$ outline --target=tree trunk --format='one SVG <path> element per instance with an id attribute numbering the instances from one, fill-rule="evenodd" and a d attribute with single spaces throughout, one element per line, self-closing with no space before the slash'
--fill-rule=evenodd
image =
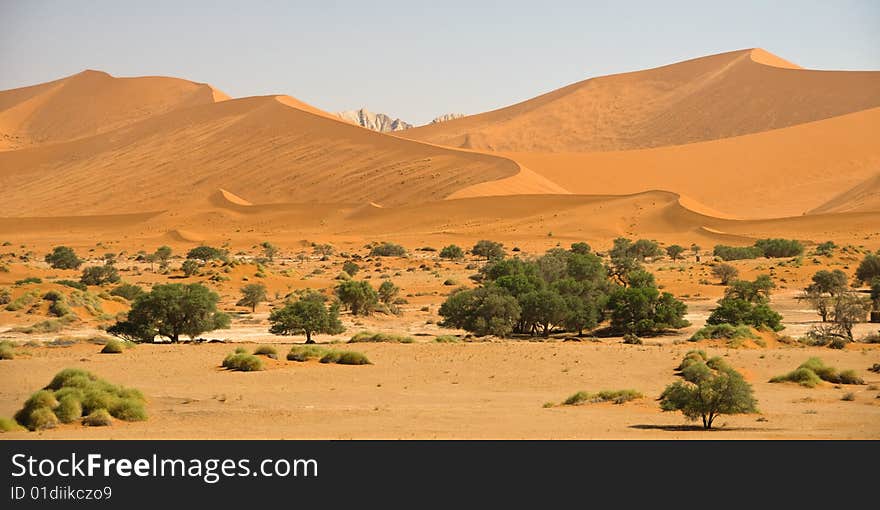
<path id="1" fill-rule="evenodd" d="M 255 311 L 255 308 L 256 304 L 255 302 L 253 305 L 252 303 L 252 313 L 256 312 Z"/>
<path id="2" fill-rule="evenodd" d="M 175 333 L 171 336 L 171 339 L 172 343 L 176 343 L 175 344 L 179 342 L 179 334 Z"/>
<path id="3" fill-rule="evenodd" d="M 308 344 L 312 344 L 316 343 L 311 339 L 311 332 L 310 330 L 306 330 L 305 332 L 307 338 L 305 343 Z"/>

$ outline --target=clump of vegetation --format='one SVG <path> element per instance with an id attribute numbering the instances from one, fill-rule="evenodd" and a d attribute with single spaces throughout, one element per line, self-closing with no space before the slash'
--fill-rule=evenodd
<path id="1" fill-rule="evenodd" d="M 351 343 L 376 342 L 395 343 L 413 343 L 414 341 L 413 337 L 389 333 L 380 333 L 366 331 L 362 331 L 352 336 L 348 342 Z"/>
<path id="2" fill-rule="evenodd" d="M 375 309 L 379 302 L 379 296 L 375 289 L 366 281 L 362 280 L 349 280 L 340 283 L 335 289 L 335 292 L 342 304 L 348 308 L 354 315 L 370 315 Z"/>
<path id="3" fill-rule="evenodd" d="M 142 287 L 132 284 L 124 283 L 112 289 L 109 293 L 112 296 L 119 296 L 129 301 L 133 301 L 145 293 Z"/>
<path id="4" fill-rule="evenodd" d="M 462 259 L 464 256 L 464 251 L 458 246 L 454 244 L 445 246 L 439 253 L 439 257 L 443 259 L 458 260 Z"/>
<path id="5" fill-rule="evenodd" d="M 784 239 L 763 239 L 755 242 L 754 246 L 744 247 L 735 247 L 723 245 L 717 245 L 714 249 L 714 255 L 725 261 L 747 259 L 752 259 L 760 257 L 774 258 L 791 257 L 802 255 L 804 251 L 804 247 L 800 241 Z"/>
<path id="6" fill-rule="evenodd" d="M 112 265 L 104 265 L 102 266 L 92 266 L 84 268 L 80 281 L 85 285 L 89 285 L 98 286 L 110 283 L 118 283 L 121 279 L 117 269 Z"/>
<path id="7" fill-rule="evenodd" d="M 113 385 L 89 372 L 79 369 L 65 369 L 58 373 L 45 388 L 33 394 L 25 403 L 22 409 L 15 414 L 15 421 L 32 431 L 55 427 L 60 423 L 72 423 L 87 415 L 102 411 L 108 415 L 126 421 L 142 421 L 146 419 L 145 398 L 138 390 Z"/>
<path id="8" fill-rule="evenodd" d="M 665 411 L 681 411 L 687 420 L 701 419 L 704 429 L 711 429 L 715 419 L 721 415 L 752 413 L 757 412 L 757 402 L 754 397 L 752 388 L 739 373 L 719 358 L 706 359 L 705 351 L 690 351 L 679 366 L 683 380 L 667 386 L 660 397 L 660 408 Z"/>
<path id="9" fill-rule="evenodd" d="M 228 355 L 223 361 L 221 366 L 233 371 L 242 371 L 246 372 L 263 370 L 262 361 L 257 357 L 239 348 L 234 352 Z"/>
<path id="10" fill-rule="evenodd" d="M 453 335 L 441 335 L 436 337 L 434 341 L 437 343 L 460 343 L 463 341 L 460 337 Z"/>
<path id="11" fill-rule="evenodd" d="M 187 259 L 182 263 L 181 268 L 183 272 L 185 277 L 190 277 L 194 275 L 198 272 L 200 267 L 199 263 L 195 260 L 191 259 Z"/>
<path id="12" fill-rule="evenodd" d="M 73 249 L 65 246 L 55 246 L 53 251 L 45 256 L 45 261 L 50 264 L 53 269 L 78 269 L 84 261 L 78 258 Z"/>
<path id="13" fill-rule="evenodd" d="M 642 345 L 643 341 L 640 337 L 632 333 L 628 333 L 623 336 L 623 343 L 631 345 Z"/>
<path id="14" fill-rule="evenodd" d="M 319 361 L 322 363 L 333 363 L 347 365 L 359 365 L 372 364 L 368 358 L 362 353 L 354 351 L 340 351 L 332 350 L 325 353 L 323 357 Z"/>
<path id="15" fill-rule="evenodd" d="M 811 388 L 817 386 L 821 381 L 825 381 L 835 384 L 864 384 L 864 381 L 857 374 L 854 370 L 846 370 L 839 373 L 835 368 L 825 365 L 821 359 L 812 357 L 802 364 L 795 370 L 786 374 L 771 378 L 769 382 L 773 383 L 786 382 L 795 382 L 803 386 Z"/>
<path id="16" fill-rule="evenodd" d="M 191 249 L 186 255 L 186 259 L 196 260 L 200 260 L 203 262 L 208 262 L 214 260 L 219 260 L 223 261 L 227 260 L 228 254 L 226 250 L 209 246 L 202 245 Z"/>
<path id="17" fill-rule="evenodd" d="M 173 343 L 177 343 L 183 334 L 193 339 L 205 332 L 229 327 L 230 317 L 216 308 L 219 298 L 217 294 L 201 284 L 169 284 L 154 286 L 150 292 L 139 297 L 135 301 L 125 320 L 119 321 L 106 330 L 110 334 L 134 342 L 153 342 L 156 336 L 166 337 Z"/>
<path id="18" fill-rule="evenodd" d="M 16 286 L 21 286 L 31 284 L 39 284 L 43 283 L 42 278 L 36 277 L 27 277 L 20 280 L 15 281 L 14 284 Z"/>
<path id="19" fill-rule="evenodd" d="M 35 323 L 29 326 L 12 328 L 11 331 L 27 334 L 56 333 L 62 330 L 77 319 L 74 315 L 69 314 L 57 319 L 49 319 Z"/>
<path id="20" fill-rule="evenodd" d="M 278 335 L 288 335 L 305 334 L 307 344 L 313 343 L 312 334 L 335 334 L 342 333 L 345 329 L 339 318 L 339 304 L 333 303 L 329 308 L 325 303 L 325 297 L 317 292 L 308 292 L 293 302 L 288 302 L 284 307 L 272 311 L 269 317 L 270 327 L 269 332 Z"/>
<path id="21" fill-rule="evenodd" d="M 712 269 L 712 274 L 719 279 L 722 285 L 727 285 L 738 276 L 739 272 L 735 267 L 729 264 L 720 263 L 715 265 Z"/>
<path id="22" fill-rule="evenodd" d="M 15 420 L 8 418 L 0 417 L 0 432 L 12 432 L 21 430 L 25 430 L 25 428 L 18 424 Z"/>
<path id="23" fill-rule="evenodd" d="M 385 242 L 372 248 L 369 254 L 371 256 L 396 257 L 401 257 L 406 255 L 406 250 L 401 245 Z"/>
<path id="24" fill-rule="evenodd" d="M 505 256 L 503 245 L 500 243 L 488 240 L 479 240 L 470 251 L 473 255 L 486 258 L 486 260 L 499 259 Z"/>
<path id="25" fill-rule="evenodd" d="M 43 295 L 43 300 L 49 301 L 50 305 L 48 309 L 49 313 L 57 317 L 63 317 L 72 313 L 70 307 L 68 306 L 66 297 L 58 291 L 50 290 Z"/>
<path id="26" fill-rule="evenodd" d="M 104 346 L 100 352 L 103 354 L 120 354 L 125 351 L 126 344 L 120 340 L 114 339 L 108 339 Z"/>
<path id="27" fill-rule="evenodd" d="M 112 419 L 110 413 L 105 409 L 97 409 L 86 416 L 83 420 L 83 425 L 95 427 L 102 426 L 108 426 L 112 425 Z"/>
<path id="28" fill-rule="evenodd" d="M 11 360 L 15 358 L 14 346 L 11 342 L 7 341 L 0 341 L 0 360 Z"/>
<path id="29" fill-rule="evenodd" d="M 261 345 L 256 348 L 253 355 L 262 355 L 267 357 L 271 359 L 278 359 L 277 351 L 274 346 L 265 345 Z"/>
<path id="30" fill-rule="evenodd" d="M 641 393 L 632 389 L 626 389 L 622 390 L 605 390 L 595 393 L 580 391 L 567 398 L 562 405 L 581 405 L 587 403 L 613 402 L 615 404 L 622 404 L 637 399 L 644 398 Z"/>
<path id="31" fill-rule="evenodd" d="M 744 325 L 759 328 L 765 327 L 777 332 L 785 328 L 781 325 L 782 316 L 770 308 L 769 303 L 770 291 L 776 287 L 768 275 L 760 275 L 754 281 L 736 280 L 726 289 L 724 297 L 718 301 L 718 307 L 712 310 L 707 320 L 708 325 L 728 324 L 734 326 Z"/>
<path id="32" fill-rule="evenodd" d="M 253 313 L 255 312 L 255 308 L 258 304 L 267 300 L 268 298 L 267 290 L 266 286 L 260 283 L 244 285 L 240 290 L 242 297 L 236 304 L 236 306 L 242 306 L 251 307 Z"/>
<path id="33" fill-rule="evenodd" d="M 759 339 L 760 337 L 751 327 L 744 325 L 735 326 L 725 323 L 714 325 L 709 325 L 695 332 L 690 339 L 690 341 L 697 341 L 707 339 L 721 339 L 732 340 Z"/>
<path id="34" fill-rule="evenodd" d="M 327 352 L 326 348 L 316 345 L 293 345 L 287 355 L 287 360 L 302 362 L 312 359 L 318 359 L 323 357 Z"/>
<path id="35" fill-rule="evenodd" d="M 82 291 L 88 291 L 88 286 L 79 281 L 66 279 L 60 279 L 62 280 L 57 280 L 53 283 L 69 287 Z"/>
<path id="36" fill-rule="evenodd" d="M 360 270 L 360 266 L 355 262 L 350 260 L 346 260 L 343 264 L 342 268 L 343 272 L 352 277 L 356 275 Z"/>
<path id="37" fill-rule="evenodd" d="M 6 288 L 0 288 L 0 305 L 6 305 L 10 303 L 12 299 L 10 290 Z"/>

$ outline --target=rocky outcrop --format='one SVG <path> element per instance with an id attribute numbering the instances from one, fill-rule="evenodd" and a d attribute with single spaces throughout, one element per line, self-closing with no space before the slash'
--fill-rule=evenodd
<path id="1" fill-rule="evenodd" d="M 380 113 L 375 113 L 370 111 L 365 108 L 360 109 L 336 113 L 337 116 L 344 120 L 378 132 L 391 132 L 405 130 L 414 126 L 400 119 L 393 119 L 387 115 Z"/>
<path id="2" fill-rule="evenodd" d="M 465 116 L 465 114 L 457 113 L 446 113 L 448 114 L 441 115 L 433 119 L 430 123 L 433 124 L 444 122 L 460 118 Z"/>

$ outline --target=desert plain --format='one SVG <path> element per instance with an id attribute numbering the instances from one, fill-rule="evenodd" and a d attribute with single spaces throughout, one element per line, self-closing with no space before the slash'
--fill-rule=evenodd
<path id="1" fill-rule="evenodd" d="M 880 435 L 880 374 L 867 370 L 880 362 L 880 344 L 857 341 L 878 332 L 878 323 L 856 323 L 853 342 L 838 350 L 798 342 L 821 318 L 799 296 L 817 271 L 840 269 L 851 281 L 863 257 L 880 249 L 880 72 L 807 70 L 758 48 L 693 59 L 655 69 L 590 79 L 506 108 L 388 134 L 368 131 L 288 96 L 232 98 L 210 85 L 163 77 L 118 78 L 92 70 L 48 83 L 0 92 L 0 283 L 14 301 L 27 293 L 72 292 L 61 280 L 80 280 L 81 270 L 51 268 L 43 257 L 58 245 L 72 247 L 88 266 L 102 265 L 105 253 L 112 253 L 122 281 L 147 288 L 165 283 L 203 283 L 220 295 L 219 308 L 231 315 L 231 327 L 201 334 L 202 342 L 139 344 L 119 354 L 100 354 L 106 330 L 132 303 L 109 293 L 114 285 L 90 286 L 91 302 L 71 305 L 76 319 L 53 331 L 28 331 L 29 326 L 53 318 L 45 299 L 14 311 L 0 307 L 0 340 L 14 344 L 15 358 L 0 361 L 0 417 L 10 417 L 61 368 L 81 368 L 145 394 L 149 419 L 98 427 L 67 423 L 47 430 L 4 432 L 0 438 L 494 439 L 877 439 Z M 642 345 L 624 344 L 621 336 L 555 331 L 550 335 L 477 336 L 440 325 L 439 307 L 454 289 L 479 285 L 471 277 L 488 262 L 471 253 L 458 260 L 440 259 L 438 250 L 452 243 L 467 250 L 483 238 L 503 243 L 507 255 L 527 259 L 583 241 L 605 260 L 615 238 L 647 239 L 688 248 L 680 258 L 654 257 L 644 263 L 660 288 L 686 303 L 689 326 L 642 338 Z M 343 334 L 315 335 L 318 343 L 338 346 L 362 330 L 410 336 L 412 343 L 362 343 L 345 345 L 365 354 L 372 364 L 353 366 L 285 360 L 284 354 L 305 337 L 269 334 L 269 314 L 297 290 L 312 289 L 330 294 L 347 259 L 362 266 L 355 278 L 377 286 L 388 279 L 400 288 L 399 312 L 358 316 L 342 311 Z M 774 280 L 770 306 L 783 316 L 783 331 L 761 333 L 760 341 L 692 340 L 726 290 L 713 274 L 715 245 L 747 246 L 766 238 L 797 239 L 806 247 L 803 256 L 729 261 L 746 281 L 765 273 Z M 660 408 L 657 401 L 685 353 L 694 348 L 722 358 L 752 385 L 759 412 L 721 417 L 710 432 Z M 862 385 L 769 383 L 813 356 L 841 370 L 852 369 L 865 381 Z M 228 371 L 219 365 L 235 347 L 275 346 L 280 356 L 255 372 Z M 187 251 L 202 244 L 225 248 L 237 263 L 206 262 L 190 277 L 180 270 Z M 562 404 L 575 391 L 634 389 L 644 397 L 624 403 Z M 241 286 L 261 282 L 269 297 L 254 308 L 237 305 Z M 398 243 L 408 250 L 404 257 L 369 256 L 371 245 L 380 242 Z M 161 246 L 173 249 L 167 270 L 138 256 Z M 816 247 L 830 240 L 837 246 L 831 255 L 814 254 Z M 271 261 L 261 260 L 265 241 L 279 248 Z M 458 342 L 434 341 L 451 334 Z"/>

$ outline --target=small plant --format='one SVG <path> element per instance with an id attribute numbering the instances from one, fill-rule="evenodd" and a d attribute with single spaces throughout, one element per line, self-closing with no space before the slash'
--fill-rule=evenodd
<path id="1" fill-rule="evenodd" d="M 795 382 L 803 386 L 811 388 L 824 381 L 834 384 L 864 384 L 864 381 L 858 376 L 854 370 L 846 370 L 842 372 L 838 372 L 835 368 L 825 365 L 820 358 L 812 357 L 802 364 L 795 370 L 786 374 L 774 377 L 768 381 L 772 383 L 787 382 Z"/>
<path id="2" fill-rule="evenodd" d="M 642 339 L 636 335 L 631 333 L 628 333 L 623 336 L 623 343 L 631 345 L 642 345 L 643 343 Z"/>
<path id="3" fill-rule="evenodd" d="M 349 343 L 360 343 L 371 342 L 375 343 L 379 342 L 394 343 L 413 343 L 414 341 L 413 337 L 389 333 L 378 333 L 366 331 L 361 331 L 350 338 Z"/>
<path id="4" fill-rule="evenodd" d="M 854 401 L 855 399 L 855 394 L 851 392 L 847 392 L 842 396 L 841 400 L 846 401 Z"/>
<path id="5" fill-rule="evenodd" d="M 267 357 L 271 359 L 278 359 L 277 350 L 273 346 L 265 345 L 261 345 L 254 350 L 254 355 L 262 355 Z"/>
<path id="6" fill-rule="evenodd" d="M 605 390 L 592 394 L 584 391 L 580 391 L 574 394 L 564 401 L 562 405 L 580 405 L 586 403 L 591 403 L 612 402 L 615 404 L 620 404 L 644 397 L 641 393 L 631 389 L 623 390 Z"/>
<path id="7" fill-rule="evenodd" d="M 366 356 L 360 352 L 350 351 L 329 351 L 320 359 L 320 363 L 333 363 L 347 365 L 359 365 L 372 364 Z"/>
<path id="8" fill-rule="evenodd" d="M 125 351 L 125 345 L 122 341 L 115 339 L 109 339 L 106 343 L 103 348 L 100 352 L 103 354 L 119 354 Z"/>
<path id="9" fill-rule="evenodd" d="M 26 430 L 13 419 L 5 418 L 0 417 L 0 432 L 14 432 L 12 431 Z"/>
<path id="10" fill-rule="evenodd" d="M 262 361 L 257 357 L 248 353 L 242 349 L 243 353 L 237 349 L 236 351 L 225 358 L 222 363 L 222 367 L 226 368 L 233 371 L 241 371 L 246 372 L 263 370 Z"/>
<path id="11" fill-rule="evenodd" d="M 435 343 L 460 343 L 463 341 L 460 337 L 453 335 L 440 335 L 435 338 Z"/>
<path id="12" fill-rule="evenodd" d="M 406 250 L 402 246 L 395 244 L 386 242 L 372 248 L 369 254 L 371 256 L 394 257 L 401 257 L 406 255 Z"/>
<path id="13" fill-rule="evenodd" d="M 83 423 L 84 425 L 93 427 L 108 426 L 112 425 L 112 418 L 109 412 L 105 409 L 97 409 L 83 419 Z"/>
<path id="14" fill-rule="evenodd" d="M 318 359 L 323 357 L 327 352 L 327 348 L 312 344 L 307 345 L 293 345 L 287 355 L 287 360 L 302 362 L 312 359 Z"/>
<path id="15" fill-rule="evenodd" d="M 7 341 L 0 341 L 0 360 L 10 360 L 14 359 L 15 355 L 14 351 L 14 347 L 12 343 Z"/>

